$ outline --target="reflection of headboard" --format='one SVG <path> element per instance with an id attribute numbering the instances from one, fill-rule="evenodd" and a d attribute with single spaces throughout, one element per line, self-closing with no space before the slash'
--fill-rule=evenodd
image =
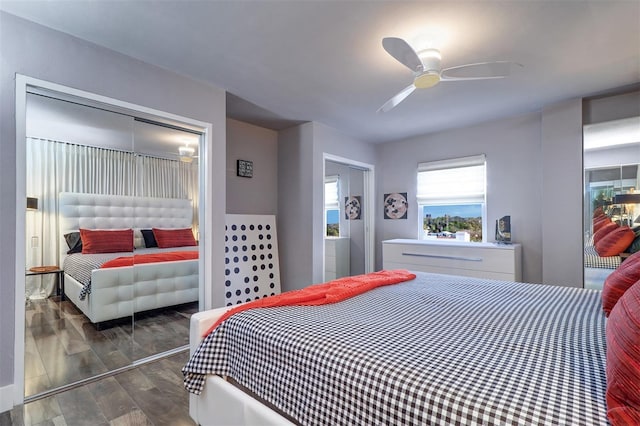
<path id="1" fill-rule="evenodd" d="M 193 211 L 190 200 L 180 199 L 122 196 L 96 194 L 62 192 L 59 196 L 59 228 L 60 252 L 59 257 L 61 266 L 68 250 L 64 237 L 66 233 L 77 231 L 81 228 L 88 229 L 125 229 L 134 228 L 135 247 L 145 247 L 139 229 L 162 228 L 188 228 L 192 227 Z"/>

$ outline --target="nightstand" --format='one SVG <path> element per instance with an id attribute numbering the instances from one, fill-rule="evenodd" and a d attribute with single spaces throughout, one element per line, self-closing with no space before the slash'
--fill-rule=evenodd
<path id="1" fill-rule="evenodd" d="M 65 301 L 64 290 L 64 271 L 57 266 L 41 266 L 37 267 L 33 267 L 25 271 L 25 276 L 31 276 L 51 274 L 57 274 L 58 278 L 56 282 L 56 295 L 61 297 L 61 301 Z"/>

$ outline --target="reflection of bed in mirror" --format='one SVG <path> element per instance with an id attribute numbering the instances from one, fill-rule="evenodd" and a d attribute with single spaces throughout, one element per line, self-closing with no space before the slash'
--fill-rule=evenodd
<path id="1" fill-rule="evenodd" d="M 598 254 L 593 244 L 593 237 L 591 237 L 585 242 L 584 257 L 584 288 L 591 289 L 597 289 L 601 290 L 604 282 L 609 275 L 619 266 L 622 260 L 621 256 L 619 255 L 603 257 Z"/>
<path id="2" fill-rule="evenodd" d="M 60 262 L 65 270 L 65 294 L 93 323 L 97 323 L 130 316 L 134 313 L 197 301 L 199 289 L 197 251 L 199 247 L 146 248 L 141 230 L 162 229 L 183 229 L 192 227 L 193 211 L 190 200 L 161 198 L 118 196 L 78 193 L 60 193 L 59 200 Z M 63 236 L 81 229 L 94 230 L 133 230 L 134 252 L 91 254 L 74 253 L 68 254 L 68 244 Z M 138 259 L 140 255 L 157 254 L 162 253 L 169 258 L 184 259 L 139 264 L 137 259 L 135 266 L 99 267 L 108 260 L 133 255 Z M 132 260 L 120 259 L 130 264 Z"/>

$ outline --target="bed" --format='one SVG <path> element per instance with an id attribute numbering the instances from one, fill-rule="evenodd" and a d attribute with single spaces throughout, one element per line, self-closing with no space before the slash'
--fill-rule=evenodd
<path id="1" fill-rule="evenodd" d="M 271 424 L 477 424 L 561 424 L 606 425 L 605 322 L 601 304 L 600 291 L 416 272 L 416 280 L 378 288 L 336 304 L 317 306 L 295 306 L 248 310 L 231 316 L 203 341 L 202 335 L 229 307 L 197 313 L 191 318 L 191 359 L 184 369 L 186 387 L 190 392 L 190 415 L 200 425 Z"/>
<path id="2" fill-rule="evenodd" d="M 159 263 L 137 264 L 133 267 L 129 266 L 106 268 L 84 266 L 84 273 L 71 272 L 71 265 L 87 261 L 83 259 L 72 262 L 80 257 L 95 257 L 88 262 L 98 266 L 110 259 L 127 256 L 157 253 L 163 251 L 197 251 L 199 247 L 178 247 L 170 249 L 146 248 L 141 230 L 155 228 L 175 229 L 192 227 L 193 210 L 189 200 L 145 197 L 114 196 L 108 195 L 64 192 L 59 195 L 59 205 L 60 265 L 66 268 L 64 279 L 64 295 L 84 313 L 92 323 L 99 323 L 130 316 L 134 313 L 197 301 L 199 296 L 199 263 L 197 259 L 171 261 Z M 112 253 L 99 255 L 67 254 L 69 248 L 64 236 L 80 229 L 103 230 L 133 229 L 134 252 Z"/>
<path id="3" fill-rule="evenodd" d="M 585 288 L 602 289 L 603 284 L 606 279 L 615 269 L 619 267 L 622 261 L 622 257 L 619 255 L 602 257 L 598 254 L 593 244 L 593 235 L 587 240 L 585 241 L 584 256 L 584 274 L 585 272 L 584 282 Z"/>

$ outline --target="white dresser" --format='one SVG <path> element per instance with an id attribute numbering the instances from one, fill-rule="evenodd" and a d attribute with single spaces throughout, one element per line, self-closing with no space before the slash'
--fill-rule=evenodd
<path id="1" fill-rule="evenodd" d="M 521 244 L 476 243 L 429 240 L 395 239 L 383 241 L 383 269 L 405 269 L 417 271 L 512 281 L 522 281 L 521 264 Z"/>
<path id="2" fill-rule="evenodd" d="M 334 237 L 330 238 L 325 238 L 325 281 L 333 280 L 339 278 L 350 275 L 350 238 L 346 237 Z"/>

